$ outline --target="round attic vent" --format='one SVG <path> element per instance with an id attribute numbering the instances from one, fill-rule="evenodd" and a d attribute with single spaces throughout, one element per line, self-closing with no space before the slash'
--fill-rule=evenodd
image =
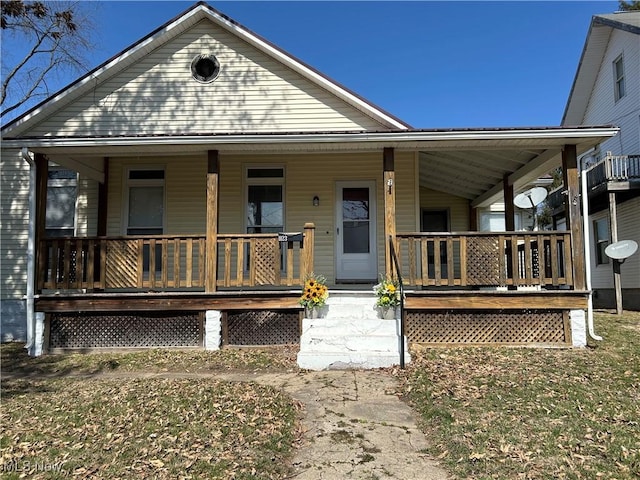
<path id="1" fill-rule="evenodd" d="M 206 83 L 211 82 L 217 78 L 220 70 L 220 63 L 214 55 L 206 54 L 201 54 L 194 58 L 191 64 L 191 70 L 193 78 L 201 82 Z"/>

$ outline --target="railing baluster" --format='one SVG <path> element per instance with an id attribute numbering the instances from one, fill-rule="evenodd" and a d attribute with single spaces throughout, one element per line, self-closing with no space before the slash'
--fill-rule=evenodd
<path id="1" fill-rule="evenodd" d="M 416 265 L 417 267 L 416 258 L 415 247 L 416 239 L 412 237 L 408 239 L 408 253 L 409 275 L 409 282 L 414 285 L 416 281 Z"/>
<path id="2" fill-rule="evenodd" d="M 463 236 L 459 236 L 460 254 L 460 286 L 467 286 L 467 237 Z"/>

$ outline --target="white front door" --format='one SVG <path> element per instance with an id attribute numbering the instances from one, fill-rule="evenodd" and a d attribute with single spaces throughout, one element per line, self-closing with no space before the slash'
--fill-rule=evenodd
<path id="1" fill-rule="evenodd" d="M 336 183 L 336 281 L 375 281 L 377 277 L 376 228 L 375 181 L 342 181 Z"/>

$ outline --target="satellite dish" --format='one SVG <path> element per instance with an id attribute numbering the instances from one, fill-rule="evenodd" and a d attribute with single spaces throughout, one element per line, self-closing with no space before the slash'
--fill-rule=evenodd
<path id="1" fill-rule="evenodd" d="M 605 249 L 605 254 L 609 257 L 613 259 L 623 261 L 627 258 L 634 254 L 638 250 L 638 245 L 635 241 L 631 240 L 624 240 L 608 245 Z"/>
<path id="2" fill-rule="evenodd" d="M 547 196 L 547 190 L 542 187 L 536 187 L 525 191 L 517 195 L 514 199 L 514 204 L 518 207 L 523 209 L 534 208 L 542 202 L 544 201 Z"/>

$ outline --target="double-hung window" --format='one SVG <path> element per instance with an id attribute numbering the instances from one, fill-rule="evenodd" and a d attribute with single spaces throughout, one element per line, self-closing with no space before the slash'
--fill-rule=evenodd
<path id="1" fill-rule="evenodd" d="M 77 194 L 77 173 L 71 170 L 55 167 L 51 167 L 48 172 L 45 233 L 47 237 L 68 237 L 74 235 L 75 227 L 76 206 Z"/>
<path id="2" fill-rule="evenodd" d="M 164 233 L 164 192 L 165 170 L 160 168 L 150 169 L 133 169 L 128 170 L 127 185 L 127 212 L 126 235 L 157 235 Z"/>
<path id="3" fill-rule="evenodd" d="M 596 259 L 596 265 L 607 264 L 609 263 L 609 258 L 604 251 L 609 244 L 609 226 L 607 217 L 593 221 L 593 225 Z"/>
<path id="4" fill-rule="evenodd" d="M 247 167 L 246 172 L 246 232 L 250 234 L 271 233 L 276 233 L 284 231 L 284 169 L 280 167 Z M 247 248 L 246 255 L 246 268 L 250 269 L 250 253 Z M 280 260 L 282 268 L 284 268 L 284 258 L 282 252 Z"/>
<path id="5" fill-rule="evenodd" d="M 613 63 L 614 87 L 614 93 L 616 102 L 625 96 L 626 92 L 625 81 L 624 66 L 623 57 L 621 54 Z"/>
<path id="6" fill-rule="evenodd" d="M 283 201 L 284 169 L 280 168 L 248 167 L 246 180 L 247 186 L 246 223 L 247 233 L 276 233 L 284 230 L 284 205 Z"/>
<path id="7" fill-rule="evenodd" d="M 164 233 L 165 177 L 165 172 L 163 168 L 130 168 L 127 173 L 127 200 L 126 235 L 160 235 Z M 150 268 L 150 249 L 146 244 L 143 249 L 143 271 L 148 275 Z M 155 272 L 161 272 L 162 245 L 156 245 L 155 252 Z"/>

